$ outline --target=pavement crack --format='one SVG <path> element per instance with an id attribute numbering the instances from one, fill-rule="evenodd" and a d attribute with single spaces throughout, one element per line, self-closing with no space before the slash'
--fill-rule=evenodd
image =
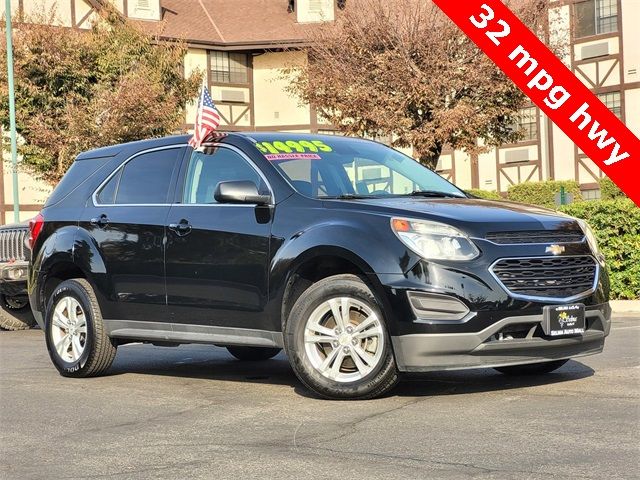
<path id="1" fill-rule="evenodd" d="M 154 416 L 127 422 L 110 425 L 106 425 L 79 431 L 72 432 L 58 437 L 60 439 L 64 439 L 70 437 L 76 438 L 80 434 L 88 434 L 108 431 L 109 430 L 117 429 L 157 422 L 159 420 L 169 419 L 174 417 L 178 417 L 183 415 L 207 407 L 205 406 L 198 406 L 193 408 L 167 413 L 165 413 Z"/>
<path id="2" fill-rule="evenodd" d="M 422 397 L 406 402 L 401 405 L 388 409 L 366 415 L 354 421 L 349 423 L 333 435 L 326 437 L 324 437 L 320 440 L 308 442 L 296 442 L 296 438 L 299 430 L 303 422 L 299 425 L 294 432 L 294 445 L 297 449 L 298 443 L 302 446 L 310 446 L 314 444 L 322 445 L 327 442 L 339 440 L 355 433 L 360 425 L 371 420 L 385 416 L 389 414 L 394 413 L 403 409 L 434 398 L 432 395 L 427 397 Z M 453 386 L 450 390 L 454 390 Z"/>

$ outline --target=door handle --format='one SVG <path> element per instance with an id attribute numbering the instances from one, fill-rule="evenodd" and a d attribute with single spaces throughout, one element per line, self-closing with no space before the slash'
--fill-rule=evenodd
<path id="1" fill-rule="evenodd" d="M 90 224 L 102 228 L 106 227 L 109 223 L 109 220 L 106 214 L 102 214 L 101 216 L 97 218 L 93 218 L 90 220 Z"/>
<path id="2" fill-rule="evenodd" d="M 179 236 L 186 236 L 192 231 L 192 227 L 187 220 L 183 219 L 178 223 L 173 223 L 169 224 L 168 228 Z"/>

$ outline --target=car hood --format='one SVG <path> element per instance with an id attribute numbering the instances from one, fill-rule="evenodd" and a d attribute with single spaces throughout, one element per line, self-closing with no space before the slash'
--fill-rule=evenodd
<path id="1" fill-rule="evenodd" d="M 330 208 L 353 208 L 373 213 L 438 221 L 458 228 L 470 236 L 483 237 L 489 232 L 521 231 L 526 230 L 581 230 L 578 222 L 570 216 L 544 208 L 511 202 L 463 198 L 436 199 L 413 197 L 393 197 L 391 198 L 366 199 L 343 201 L 327 201 L 326 206 Z"/>

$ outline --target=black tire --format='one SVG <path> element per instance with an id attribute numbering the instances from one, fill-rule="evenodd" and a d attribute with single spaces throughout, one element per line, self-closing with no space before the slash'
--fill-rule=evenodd
<path id="1" fill-rule="evenodd" d="M 559 360 L 539 363 L 520 365 L 501 367 L 496 367 L 495 370 L 503 374 L 511 376 L 540 375 L 552 372 L 558 369 L 568 362 L 568 358 L 563 360 Z"/>
<path id="2" fill-rule="evenodd" d="M 0 295 L 0 328 L 7 330 L 26 330 L 36 326 L 36 322 L 31 310 L 27 296 L 13 297 L 8 297 L 4 295 Z"/>
<path id="3" fill-rule="evenodd" d="M 116 355 L 117 346 L 108 336 L 105 331 L 99 306 L 91 285 L 84 279 L 74 279 L 62 282 L 54 291 L 47 304 L 45 320 L 45 332 L 46 342 L 50 357 L 55 366 L 62 376 L 78 378 L 102 375 L 109 369 Z M 78 301 L 85 315 L 87 327 L 87 332 L 83 351 L 77 361 L 68 362 L 61 358 L 53 344 L 52 335 L 52 322 L 55 305 L 65 297 L 71 297 Z"/>
<path id="4" fill-rule="evenodd" d="M 280 348 L 259 347 L 241 346 L 226 346 L 229 353 L 237 359 L 243 361 L 262 361 L 270 359 L 279 354 L 281 350 Z"/>
<path id="5" fill-rule="evenodd" d="M 294 372 L 305 386 L 322 398 L 335 399 L 368 399 L 380 396 L 392 389 L 398 381 L 398 375 L 392 350 L 390 338 L 380 305 L 375 296 L 363 280 L 356 275 L 344 274 L 326 278 L 314 284 L 303 293 L 292 308 L 284 329 L 285 348 Z M 358 380 L 350 382 L 339 382 L 328 378 L 320 373 L 312 364 L 305 350 L 304 336 L 307 320 L 318 307 L 330 299 L 344 296 L 356 299 L 370 308 L 376 315 L 385 334 L 381 347 L 382 351 L 380 359 L 375 367 L 367 374 Z"/>

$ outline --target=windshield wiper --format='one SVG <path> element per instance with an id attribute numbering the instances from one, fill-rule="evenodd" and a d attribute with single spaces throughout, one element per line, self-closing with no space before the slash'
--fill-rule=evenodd
<path id="1" fill-rule="evenodd" d="M 320 197 L 322 200 L 322 198 L 329 199 L 350 200 L 359 199 L 368 199 L 377 198 L 374 196 L 369 195 L 351 194 L 341 194 L 343 195 L 334 196 Z"/>
<path id="2" fill-rule="evenodd" d="M 467 198 L 467 197 L 448 192 L 438 191 L 434 191 L 430 190 L 424 191 L 417 190 L 405 195 L 415 197 L 427 197 L 436 198 L 440 197 L 449 198 Z"/>

